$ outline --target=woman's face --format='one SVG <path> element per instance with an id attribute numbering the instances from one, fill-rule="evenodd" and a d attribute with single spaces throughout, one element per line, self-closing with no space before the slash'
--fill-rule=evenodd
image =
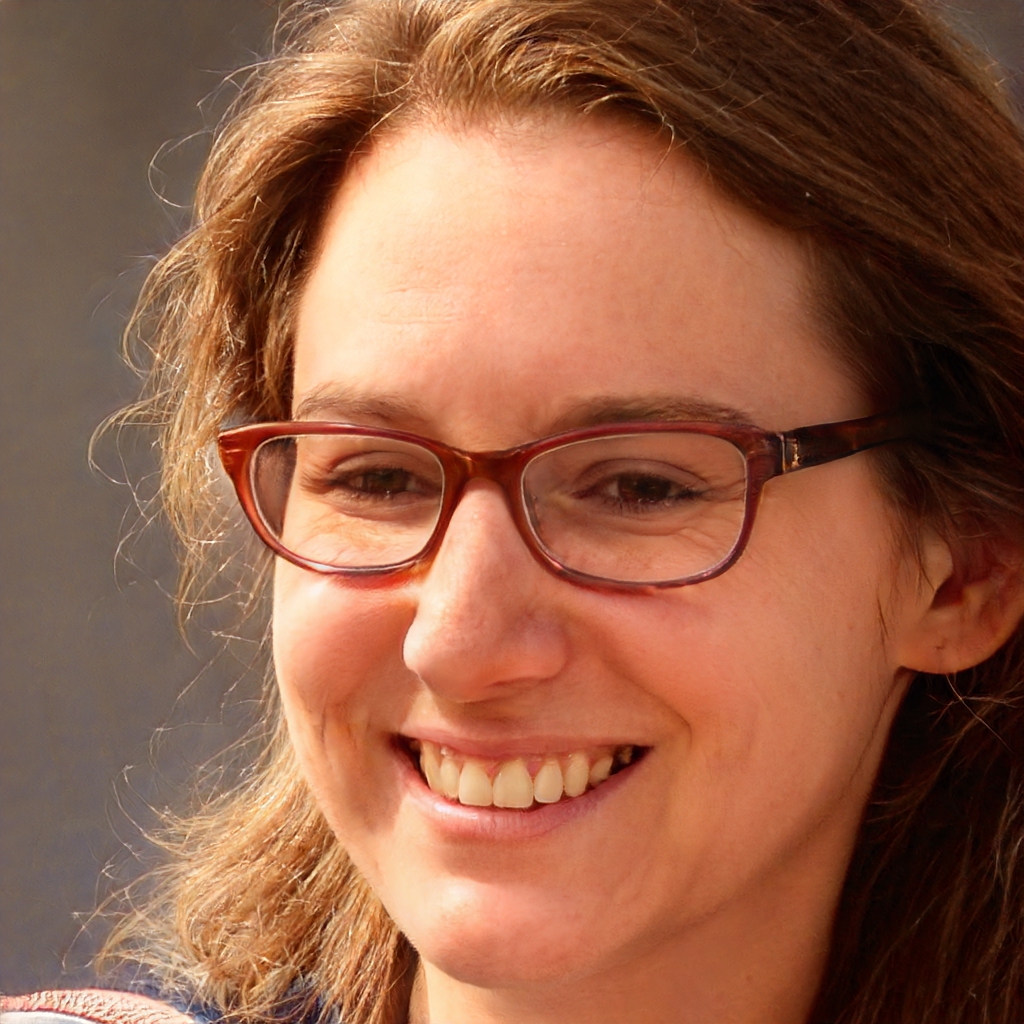
<path id="1" fill-rule="evenodd" d="M 327 819 L 387 908 L 433 970 L 485 988 L 605 974 L 689 952 L 698 964 L 719 939 L 740 948 L 804 942 L 819 957 L 858 822 L 902 691 L 900 632 L 915 600 L 912 573 L 900 571 L 892 524 L 864 454 L 769 482 L 746 554 L 722 577 L 684 588 L 627 593 L 585 588 L 557 579 L 532 559 L 495 484 L 470 484 L 433 562 L 419 575 L 369 586 L 277 564 L 273 647 L 288 723 L 301 766 Z M 812 312 L 802 244 L 715 194 L 697 167 L 637 130 L 610 122 L 550 123 L 499 128 L 410 128 L 380 144 L 349 171 L 334 200 L 297 316 L 294 415 L 403 429 L 465 449 L 499 450 L 595 420 L 729 416 L 776 431 L 871 412 L 826 345 Z M 470 807 L 432 792 L 408 754 L 418 743 L 447 748 L 457 769 L 470 761 L 489 775 L 518 758 L 534 773 L 546 762 L 595 761 L 631 746 L 643 756 L 585 794 L 525 810 Z"/>

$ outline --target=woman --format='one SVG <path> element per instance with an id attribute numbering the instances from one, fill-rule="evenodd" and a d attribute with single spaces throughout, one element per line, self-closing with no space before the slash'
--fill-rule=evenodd
<path id="1" fill-rule="evenodd" d="M 116 934 L 163 997 L 209 1016 L 390 1021 L 1011 1022 L 1024 1013 L 1024 735 L 1021 343 L 1024 336 L 1024 144 L 994 87 L 918 3 L 719 0 L 364 0 L 301 12 L 278 60 L 257 72 L 217 142 L 199 191 L 196 226 L 153 274 L 138 325 L 155 351 L 150 411 L 163 426 L 167 507 L 186 544 L 185 602 L 207 594 L 200 567 L 222 566 L 211 545 L 234 535 L 211 449 L 215 439 L 252 524 L 273 554 L 274 738 L 252 777 L 187 822 L 153 893 Z"/>

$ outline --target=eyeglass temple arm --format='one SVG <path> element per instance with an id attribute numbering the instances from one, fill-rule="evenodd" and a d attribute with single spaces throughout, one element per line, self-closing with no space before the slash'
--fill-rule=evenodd
<path id="1" fill-rule="evenodd" d="M 915 411 L 907 413 L 884 413 L 865 418 L 802 428 L 778 435 L 780 442 L 780 471 L 784 473 L 830 462 L 891 441 L 923 438 L 927 434 L 928 420 L 926 413 Z"/>

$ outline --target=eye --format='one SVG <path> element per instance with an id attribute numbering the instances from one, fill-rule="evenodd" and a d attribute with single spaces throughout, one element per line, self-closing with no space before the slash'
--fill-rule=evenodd
<path id="1" fill-rule="evenodd" d="M 317 474 L 311 482 L 311 489 L 336 502 L 353 505 L 366 504 L 402 504 L 427 500 L 432 503 L 437 501 L 441 490 L 441 482 L 413 469 L 394 465 L 365 464 L 365 459 L 359 458 L 355 467 L 349 464 L 334 467 L 321 477 Z"/>
<path id="2" fill-rule="evenodd" d="M 344 473 L 335 474 L 333 485 L 369 497 L 391 498 L 403 494 L 415 494 L 436 493 L 434 488 L 408 470 L 392 467 L 379 467 Z"/>
<path id="3" fill-rule="evenodd" d="M 574 497 L 581 501 L 594 500 L 618 510 L 629 513 L 639 513 L 655 511 L 667 511 L 684 504 L 699 500 L 705 496 L 705 490 L 691 480 L 680 479 L 680 470 L 671 475 L 646 469 L 628 469 L 612 473 L 606 472 L 574 491 Z M 593 478 L 593 470 L 586 475 Z"/>
<path id="4" fill-rule="evenodd" d="M 301 494 L 310 500 L 325 502 L 340 512 L 354 515 L 369 509 L 390 509 L 427 504 L 433 506 L 438 503 L 443 487 L 442 473 L 439 465 L 416 451 L 370 450 L 356 451 L 346 450 L 339 444 L 305 447 L 300 454 L 296 474 L 296 498 Z"/>

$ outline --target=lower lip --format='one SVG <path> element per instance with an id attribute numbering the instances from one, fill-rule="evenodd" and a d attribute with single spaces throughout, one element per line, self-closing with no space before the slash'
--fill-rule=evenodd
<path id="1" fill-rule="evenodd" d="M 618 772 L 599 786 L 578 797 L 566 799 L 529 810 L 472 807 L 450 801 L 433 792 L 405 755 L 396 750 L 405 789 L 414 805 L 438 828 L 454 838 L 466 840 L 513 841 L 539 838 L 554 830 L 594 814 L 628 782 L 647 761 L 647 755 Z"/>

